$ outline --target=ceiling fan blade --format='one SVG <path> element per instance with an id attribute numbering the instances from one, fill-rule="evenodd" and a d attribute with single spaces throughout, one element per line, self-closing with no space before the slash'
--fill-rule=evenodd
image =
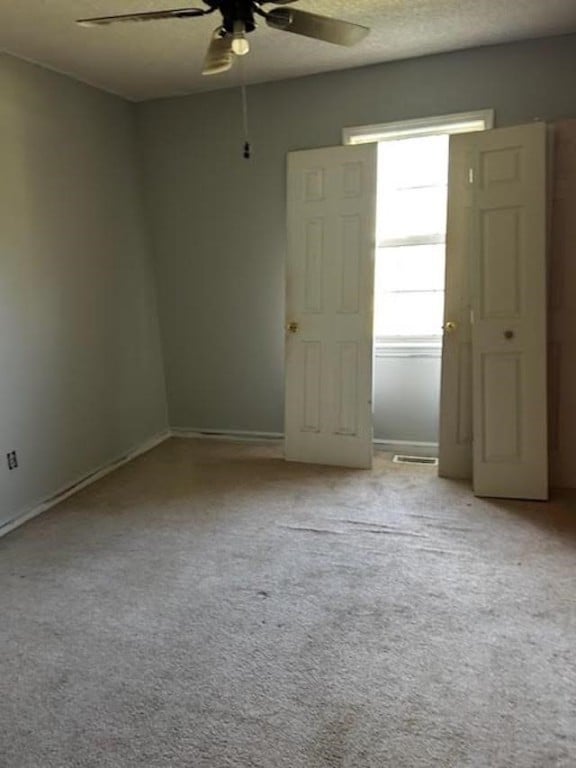
<path id="1" fill-rule="evenodd" d="M 179 9 L 128 14 L 112 16 L 81 19 L 76 22 L 80 25 L 85 27 L 102 26 L 120 22 L 140 22 L 161 20 L 179 18 L 185 18 L 201 16 L 211 13 L 214 9 L 188 8 Z"/>
<path id="2" fill-rule="evenodd" d="M 359 42 L 370 32 L 370 28 L 341 20 L 294 9 L 277 8 L 270 11 L 267 15 L 267 24 L 272 28 L 297 34 L 328 42 L 346 46 L 352 46 Z"/>
<path id="3" fill-rule="evenodd" d="M 228 35 L 222 36 L 220 27 L 215 31 L 207 51 L 202 72 L 203 75 L 215 75 L 229 70 L 232 66 L 234 58 L 232 50 L 232 37 Z"/>

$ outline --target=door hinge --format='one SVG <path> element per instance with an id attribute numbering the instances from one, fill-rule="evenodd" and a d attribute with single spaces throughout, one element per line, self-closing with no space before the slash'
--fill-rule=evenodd
<path id="1" fill-rule="evenodd" d="M 474 168 L 469 168 L 468 171 L 468 183 L 473 186 L 475 179 L 475 175 Z"/>

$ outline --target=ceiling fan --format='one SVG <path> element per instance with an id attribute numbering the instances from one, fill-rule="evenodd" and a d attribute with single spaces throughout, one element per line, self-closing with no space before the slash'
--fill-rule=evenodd
<path id="1" fill-rule="evenodd" d="M 83 19 L 77 22 L 83 26 L 104 26 L 116 23 L 153 21 L 171 19 L 185 19 L 203 16 L 219 11 L 222 17 L 222 22 L 213 33 L 203 66 L 203 75 L 217 74 L 231 69 L 235 55 L 242 56 L 249 52 L 250 46 L 246 35 L 255 30 L 259 16 L 271 28 L 345 46 L 351 46 L 361 41 L 371 31 L 367 27 L 337 19 L 291 8 L 275 7 L 267 11 L 264 5 L 285 6 L 292 4 L 298 0 L 201 0 L 206 7 L 195 7 Z"/>

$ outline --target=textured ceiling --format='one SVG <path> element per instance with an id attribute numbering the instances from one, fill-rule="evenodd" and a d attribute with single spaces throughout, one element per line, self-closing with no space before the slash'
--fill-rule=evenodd
<path id="1" fill-rule="evenodd" d="M 217 16 L 185 20 L 174 20 L 99 28 L 81 28 L 74 24 L 75 18 L 181 7 L 188 5 L 180 0 L 0 0 L 0 49 L 43 65 L 132 100 L 140 100 L 216 89 L 239 84 L 239 67 L 223 75 L 202 78 L 200 71 L 210 35 L 217 23 Z M 349 49 L 272 30 L 262 25 L 250 37 L 253 52 L 243 59 L 246 82 L 256 83 L 489 44 L 576 31 L 576 0 L 301 0 L 295 7 L 356 22 L 373 28 L 371 34 L 359 45 Z M 202 5 L 198 0 L 192 0 L 189 5 Z"/>

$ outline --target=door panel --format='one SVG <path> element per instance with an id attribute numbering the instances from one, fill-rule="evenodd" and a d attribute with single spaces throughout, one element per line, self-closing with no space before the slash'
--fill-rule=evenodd
<path id="1" fill-rule="evenodd" d="M 481 371 L 480 375 L 481 387 L 480 396 L 485 416 L 485 429 L 482 437 L 483 449 L 483 462 L 508 462 L 521 460 L 521 428 L 522 420 L 521 407 L 522 355 L 505 353 L 483 354 L 480 358 Z"/>
<path id="2" fill-rule="evenodd" d="M 288 221 L 285 455 L 288 460 L 370 468 L 372 459 L 372 325 L 376 190 L 376 145 L 361 145 L 290 153 L 288 163 Z"/>
<path id="3" fill-rule="evenodd" d="M 478 182 L 473 186 L 474 236 L 471 251 L 473 377 L 474 487 L 476 495 L 544 499 L 548 497 L 546 345 L 546 130 L 543 123 L 477 134 L 474 139 L 476 152 L 474 173 Z"/>
<path id="4" fill-rule="evenodd" d="M 542 499 L 547 498 L 548 488 L 546 389 L 546 179 L 545 175 L 546 129 L 542 123 L 451 137 L 448 218 L 445 327 L 443 351 L 439 470 L 443 477 L 472 478 L 476 495 Z"/>

